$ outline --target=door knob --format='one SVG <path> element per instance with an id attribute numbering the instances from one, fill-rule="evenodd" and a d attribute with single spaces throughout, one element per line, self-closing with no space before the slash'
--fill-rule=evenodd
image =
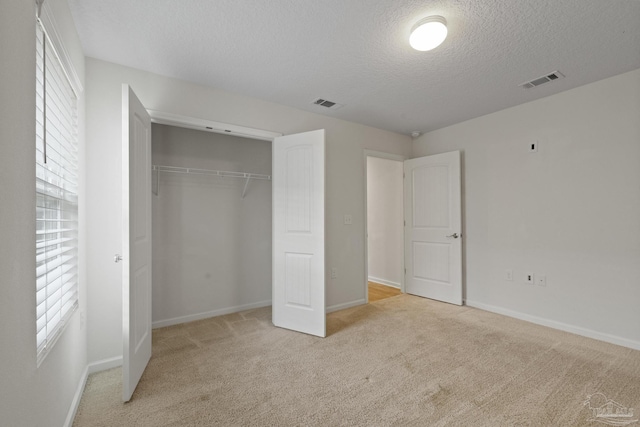
<path id="1" fill-rule="evenodd" d="M 454 234 L 446 236 L 447 238 L 451 238 L 458 239 L 456 238 L 460 237 L 457 233 L 452 233 Z"/>
<path id="2" fill-rule="evenodd" d="M 123 260 L 123 257 L 121 255 L 117 254 L 114 257 L 114 262 L 117 263 L 122 260 Z"/>

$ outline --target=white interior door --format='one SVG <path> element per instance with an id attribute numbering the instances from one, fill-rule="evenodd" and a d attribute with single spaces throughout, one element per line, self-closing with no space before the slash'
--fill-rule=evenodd
<path id="1" fill-rule="evenodd" d="M 151 122 L 147 111 L 127 84 L 123 86 L 123 258 L 123 401 L 129 401 L 151 356 L 151 194 Z"/>
<path id="2" fill-rule="evenodd" d="M 275 138 L 273 142 L 273 165 L 272 174 L 273 196 L 273 270 L 272 315 L 273 325 L 322 337 L 326 337 L 325 288 L 325 204 L 325 134 L 324 129 L 300 134 L 290 135 Z"/>
<path id="3" fill-rule="evenodd" d="M 404 188 L 405 196 L 405 242 L 406 292 L 412 294 L 455 304 L 462 305 L 461 185 L 460 176 L 460 151 L 451 152 L 408 160 L 404 162 L 405 178 Z"/>

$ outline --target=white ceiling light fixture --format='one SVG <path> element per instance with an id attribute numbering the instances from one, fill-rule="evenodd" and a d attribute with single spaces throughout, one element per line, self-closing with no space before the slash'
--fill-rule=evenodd
<path id="1" fill-rule="evenodd" d="M 411 47 L 419 51 L 428 51 L 433 49 L 440 45 L 445 40 L 448 32 L 445 17 L 434 15 L 422 19 L 413 26 L 409 40 Z"/>

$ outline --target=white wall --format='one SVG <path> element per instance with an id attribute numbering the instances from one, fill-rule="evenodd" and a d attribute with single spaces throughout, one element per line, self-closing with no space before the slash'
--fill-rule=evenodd
<path id="1" fill-rule="evenodd" d="M 423 135 L 414 144 L 413 157 L 463 149 L 466 271 L 466 299 L 468 303 L 522 317 L 630 346 L 640 349 L 640 324 L 638 313 L 640 297 L 640 70 L 631 72 Z M 523 285 L 524 272 L 546 275 L 547 287 Z M 527 153 L 528 143 L 539 140 L 539 153 Z M 514 269 L 514 282 L 505 280 L 506 269 Z"/>
<path id="2" fill-rule="evenodd" d="M 403 162 L 368 156 L 367 161 L 367 211 L 368 233 L 368 272 L 369 280 L 391 286 L 401 287 L 403 271 L 403 230 Z"/>
<path id="3" fill-rule="evenodd" d="M 161 173 L 158 195 L 153 197 L 153 326 L 163 326 L 271 303 L 271 180 L 251 180 L 244 198 L 241 198 L 246 179 L 165 173 Z M 244 172 L 271 175 L 271 142 L 153 124 L 152 163 L 162 165 Z"/>
<path id="4" fill-rule="evenodd" d="M 88 199 L 88 232 L 91 245 L 88 249 L 89 293 L 89 360 L 93 362 L 121 356 L 121 265 L 113 263 L 113 255 L 121 250 L 121 83 L 129 83 L 147 108 L 183 115 L 289 134 L 322 128 L 326 129 L 327 143 L 326 150 L 327 268 L 337 267 L 338 279 L 327 279 L 327 306 L 364 302 L 364 173 L 363 150 L 368 149 L 408 156 L 411 149 L 410 137 L 299 110 L 231 93 L 88 58 L 87 63 L 87 140 L 88 184 L 91 189 Z M 353 214 L 353 225 L 343 225 L 343 214 Z"/>
<path id="5" fill-rule="evenodd" d="M 65 422 L 76 392 L 83 381 L 86 364 L 86 330 L 80 320 L 80 315 L 86 308 L 86 283 L 84 265 L 84 252 L 80 251 L 80 308 L 72 317 L 69 324 L 40 367 L 36 367 L 35 312 L 35 75 L 35 1 L 7 0 L 0 5 L 0 51 L 3 55 L 0 70 L 0 232 L 0 353 L 0 424 L 8 426 L 61 426 Z M 84 74 L 84 60 L 66 1 L 60 0 L 47 0 L 48 5 L 56 21 L 58 31 L 81 79 Z M 80 239 L 84 240 L 83 188 L 80 192 Z M 81 98 L 79 109 L 81 129 L 81 157 L 83 156 L 82 139 L 83 104 Z"/>

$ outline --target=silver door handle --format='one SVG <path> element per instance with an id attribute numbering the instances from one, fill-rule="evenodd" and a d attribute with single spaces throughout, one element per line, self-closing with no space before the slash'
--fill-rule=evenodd
<path id="1" fill-rule="evenodd" d="M 457 233 L 452 233 L 454 234 L 446 236 L 447 238 L 451 238 L 458 239 L 456 238 L 460 237 Z"/>
<path id="2" fill-rule="evenodd" d="M 123 257 L 121 255 L 117 254 L 114 257 L 114 262 L 117 263 L 118 263 L 118 262 L 123 260 Z"/>

